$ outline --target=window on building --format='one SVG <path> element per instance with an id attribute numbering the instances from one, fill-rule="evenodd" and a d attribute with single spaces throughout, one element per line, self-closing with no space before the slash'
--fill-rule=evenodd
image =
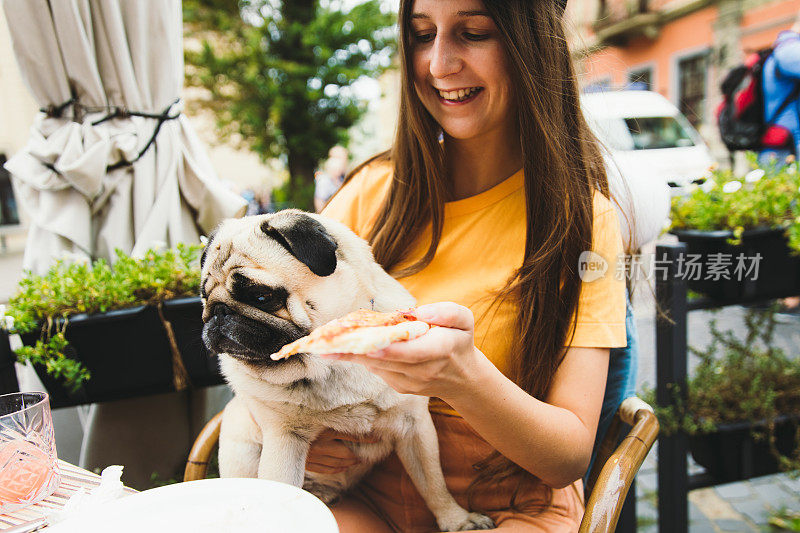
<path id="1" fill-rule="evenodd" d="M 706 102 L 707 84 L 707 73 L 708 53 L 703 53 L 681 59 L 678 63 L 678 95 L 679 109 L 688 119 L 693 126 L 697 127 L 704 119 L 704 111 Z"/>
<path id="2" fill-rule="evenodd" d="M 652 68 L 644 68 L 631 71 L 628 74 L 628 88 L 632 89 L 647 90 L 652 90 Z"/>

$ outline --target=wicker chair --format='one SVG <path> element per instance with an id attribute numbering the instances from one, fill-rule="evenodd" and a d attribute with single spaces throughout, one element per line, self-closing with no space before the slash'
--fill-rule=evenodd
<path id="1" fill-rule="evenodd" d="M 638 397 L 630 397 L 623 401 L 598 448 L 597 456 L 586 487 L 587 504 L 579 533 L 602 533 L 615 531 L 627 493 L 642 463 L 650 450 L 658 435 L 659 425 L 651 407 Z M 620 443 L 620 439 L 625 424 L 632 426 L 628 433 Z"/>
<path id="2" fill-rule="evenodd" d="M 658 434 L 659 426 L 651 407 L 639 398 L 634 397 L 624 400 L 599 447 L 594 466 L 590 475 L 586 493 L 588 497 L 585 514 L 580 527 L 580 533 L 601 533 L 614 531 L 629 488 L 644 459 L 651 448 Z M 185 471 L 184 482 L 205 478 L 211 454 L 218 441 L 222 414 L 219 413 L 208 422 L 197 438 L 191 450 Z M 626 437 L 618 444 L 624 424 L 633 426 Z"/>

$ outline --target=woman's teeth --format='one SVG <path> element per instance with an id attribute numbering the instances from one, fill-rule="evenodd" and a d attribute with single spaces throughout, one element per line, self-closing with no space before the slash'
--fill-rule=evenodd
<path id="1" fill-rule="evenodd" d="M 457 102 L 464 101 L 483 89 L 480 87 L 472 87 L 474 88 L 462 89 L 454 91 L 445 91 L 437 90 L 439 96 L 449 101 Z"/>

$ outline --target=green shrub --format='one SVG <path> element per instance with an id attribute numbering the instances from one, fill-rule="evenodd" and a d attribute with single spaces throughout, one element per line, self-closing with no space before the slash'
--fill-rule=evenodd
<path id="1" fill-rule="evenodd" d="M 742 341 L 731 331 L 720 332 L 715 319 L 710 322 L 711 342 L 705 350 L 689 349 L 701 359 L 687 381 L 686 404 L 681 401 L 679 391 L 674 391 L 674 405 L 655 409 L 663 435 L 671 435 L 679 430 L 690 434 L 712 433 L 721 424 L 748 421 L 757 422 L 766 421 L 766 429 L 755 429 L 756 437 L 769 439 L 774 453 L 778 455 L 774 445 L 774 420 L 781 415 L 800 415 L 800 359 L 788 356 L 784 351 L 773 346 L 776 306 L 766 310 L 750 309 L 745 316 L 745 336 Z M 800 467 L 796 450 L 795 457 L 778 457 L 783 469 L 792 470 Z M 654 392 L 646 389 L 644 396 L 651 405 L 656 405 Z"/>
<path id="2" fill-rule="evenodd" d="M 151 305 L 173 298 L 198 295 L 200 276 L 198 261 L 202 246 L 178 244 L 177 248 L 164 250 L 150 249 L 140 258 L 134 258 L 117 249 L 113 266 L 101 258 L 90 265 L 59 260 L 43 276 L 27 272 L 19 283 L 18 292 L 11 298 L 5 313 L 10 319 L 4 321 L 7 328 L 16 333 L 28 333 L 41 329 L 41 335 L 35 346 L 25 346 L 16 351 L 18 360 L 44 366 L 49 374 L 64 381 L 65 386 L 74 391 L 91 376 L 79 362 L 64 355 L 68 345 L 63 333 L 71 316 L 83 313 L 92 314 L 141 305 Z"/>
<path id="3" fill-rule="evenodd" d="M 771 512 L 768 521 L 769 525 L 772 526 L 771 530 L 789 531 L 796 532 L 800 532 L 800 512 L 790 510 L 785 507 Z"/>
<path id="4" fill-rule="evenodd" d="M 755 167 L 755 154 L 749 154 L 749 159 L 754 169 L 743 177 L 736 177 L 731 170 L 713 170 L 710 178 L 702 186 L 695 186 L 687 196 L 672 198 L 670 229 L 729 230 L 735 234 L 730 244 L 738 244 L 743 231 L 758 228 L 784 228 L 789 242 L 789 248 L 800 254 L 800 173 L 796 160 L 783 165 L 772 165 L 766 168 Z"/>

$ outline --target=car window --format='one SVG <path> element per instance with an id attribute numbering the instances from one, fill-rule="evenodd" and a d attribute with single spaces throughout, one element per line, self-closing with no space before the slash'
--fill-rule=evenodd
<path id="1" fill-rule="evenodd" d="M 638 150 L 685 147 L 696 145 L 690 133 L 675 117 L 667 116 L 663 117 L 646 117 L 626 118 L 624 121 L 630 133 L 633 143 L 633 149 Z"/>
<path id="2" fill-rule="evenodd" d="M 664 116 L 660 117 L 637 117 L 621 119 L 617 118 L 601 118 L 587 117 L 589 126 L 601 142 L 611 149 L 624 151 L 694 146 L 697 142 L 694 131 L 682 116 Z"/>
<path id="3" fill-rule="evenodd" d="M 614 150 L 635 150 L 634 141 L 627 126 L 623 120 L 616 118 L 611 119 L 595 118 L 587 115 L 587 121 L 590 128 L 598 139 L 608 148 Z"/>

